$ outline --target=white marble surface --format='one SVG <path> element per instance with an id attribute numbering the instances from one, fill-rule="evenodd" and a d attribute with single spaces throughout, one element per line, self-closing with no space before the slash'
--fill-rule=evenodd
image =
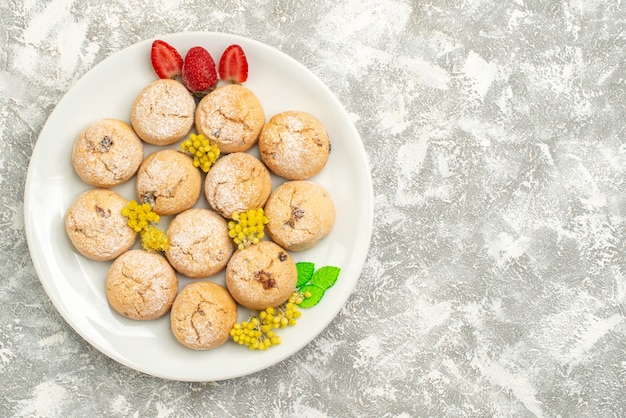
<path id="1" fill-rule="evenodd" d="M 469 416 L 626 416 L 626 140 L 626 6 L 620 1 L 469 0 L 465 1 L 339 0 L 332 2 L 286 0 L 156 1 L 6 1 L 0 5 L 0 336 L 0 416 L 258 417 L 263 416 L 350 417 Z M 24 231 L 23 198 L 28 162 L 41 128 L 61 97 L 84 73 L 106 57 L 138 41 L 163 34 L 191 30 L 221 31 L 249 36 L 282 50 L 307 66 L 333 90 L 346 107 L 362 137 L 371 165 L 376 206 L 372 247 L 354 294 L 327 330 L 305 348 L 282 363 L 251 376 L 213 383 L 172 382 L 145 375 L 116 363 L 87 344 L 61 319 L 41 286 L 30 258 Z"/>

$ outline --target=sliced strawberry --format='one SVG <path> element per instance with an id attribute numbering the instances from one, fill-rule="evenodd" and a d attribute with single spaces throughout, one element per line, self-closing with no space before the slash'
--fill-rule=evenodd
<path id="1" fill-rule="evenodd" d="M 152 45 L 151 52 L 151 61 L 154 69 L 159 78 L 164 79 L 169 78 L 173 79 L 182 74 L 183 60 L 179 52 L 171 45 L 162 40 L 155 40 Z"/>
<path id="2" fill-rule="evenodd" d="M 247 58 L 241 46 L 236 44 L 228 46 L 221 56 L 219 64 L 219 73 L 220 79 L 234 83 L 242 83 L 246 81 L 248 76 L 248 63 Z"/>
<path id="3" fill-rule="evenodd" d="M 184 60 L 182 72 L 182 79 L 185 86 L 195 95 L 201 97 L 213 90 L 216 86 L 217 82 L 217 74 L 215 62 L 208 51 L 202 47 L 197 46 L 190 49 L 187 53 Z"/>

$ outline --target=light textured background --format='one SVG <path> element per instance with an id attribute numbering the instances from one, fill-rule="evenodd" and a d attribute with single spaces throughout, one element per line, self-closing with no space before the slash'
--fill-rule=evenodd
<path id="1" fill-rule="evenodd" d="M 142 417 L 215 416 L 398 417 L 421 416 L 626 416 L 626 174 L 625 109 L 626 5 L 621 1 L 579 0 L 338 0 L 331 2 L 293 0 L 183 1 L 9 0 L 0 6 L 0 416 L 129 416 Z M 369 157 L 374 185 L 376 215 L 371 250 L 354 294 L 329 328 L 304 349 L 281 364 L 248 377 L 216 383 L 178 383 L 152 378 L 115 363 L 82 340 L 57 314 L 34 273 L 24 233 L 23 192 L 29 158 L 43 124 L 61 97 L 84 73 L 106 57 L 145 38 L 187 30 L 222 31 L 249 36 L 284 51 L 307 66 L 333 90 L 353 117 Z"/>

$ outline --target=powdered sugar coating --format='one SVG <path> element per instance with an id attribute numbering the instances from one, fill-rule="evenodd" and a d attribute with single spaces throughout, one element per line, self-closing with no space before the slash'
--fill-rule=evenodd
<path id="1" fill-rule="evenodd" d="M 101 187 L 111 187 L 123 183 L 131 178 L 136 172 L 143 159 L 143 144 L 130 125 L 122 120 L 108 118 L 93 122 L 80 132 L 75 141 L 72 153 L 72 163 L 75 170 L 81 179 L 92 186 Z"/>
<path id="2" fill-rule="evenodd" d="M 227 290 L 222 286 L 212 282 L 204 281 L 197 281 L 187 285 L 179 292 L 172 306 L 170 318 L 172 331 L 177 340 L 187 347 L 197 350 L 206 350 L 220 346 L 228 340 L 230 330 L 237 321 L 237 308 L 235 302 Z"/>
<path id="3" fill-rule="evenodd" d="M 196 104 L 192 95 L 183 84 L 176 80 L 168 79 L 160 79 L 149 84 L 138 94 L 131 108 L 131 123 L 140 138 L 146 142 L 155 145 L 170 145 L 182 139 L 193 127 Z"/>
<path id="4" fill-rule="evenodd" d="M 274 190 L 267 202 L 265 208 L 265 213 L 269 221 L 266 226 L 268 234 L 275 242 L 290 251 L 303 251 L 311 248 L 330 233 L 335 220 L 335 211 L 333 203 L 327 191 L 319 184 L 306 180 L 298 180 L 285 182 Z"/>
<path id="5" fill-rule="evenodd" d="M 146 202 L 151 204 L 155 212 L 160 215 L 172 215 L 192 207 L 197 202 L 202 190 L 202 180 L 198 169 L 194 167 L 192 158 L 187 155 L 172 149 L 163 149 L 149 155 L 140 166 L 136 179 L 136 187 L 137 197 L 142 203 Z"/>
<path id="6" fill-rule="evenodd" d="M 270 306 L 275 307 L 285 302 L 294 291 L 297 281 L 297 271 L 295 263 L 292 258 L 283 248 L 271 241 L 261 241 L 242 250 L 235 251 L 226 268 L 226 285 L 233 298 L 244 307 L 255 310 L 262 310 Z"/>
<path id="7" fill-rule="evenodd" d="M 89 190 L 78 196 L 67 211 L 65 219 L 65 227 L 67 235 L 78 252 L 90 259 L 100 261 L 112 260 L 133 246 L 138 234 L 127 225 L 127 219 L 121 214 L 122 208 L 128 203 L 122 196 L 113 190 L 99 188 Z"/>
<path id="8" fill-rule="evenodd" d="M 272 172 L 289 180 L 301 180 L 308 179 L 317 174 L 323 169 L 327 162 L 331 147 L 328 135 L 324 127 L 320 121 L 309 113 L 298 111 L 286 111 L 273 116 L 263 128 L 260 134 L 258 142 L 262 160 Z"/>
<path id="9" fill-rule="evenodd" d="M 265 113 L 260 101 L 252 91 L 239 84 L 227 84 L 216 89 L 204 97 L 199 103 L 196 110 L 195 122 L 196 130 L 217 145 L 222 153 L 242 152 L 247 150 L 256 144 L 260 132 L 265 122 Z"/>
<path id="10" fill-rule="evenodd" d="M 169 312 L 177 292 L 178 284 L 178 279 L 173 269 L 162 255 L 137 249 L 128 251 L 117 258 L 112 264 L 107 274 L 105 283 L 107 299 L 114 310 L 122 315 L 132 319 L 141 320 L 149 320 L 159 318 Z"/>
<path id="11" fill-rule="evenodd" d="M 191 278 L 199 278 L 211 276 L 224 269 L 234 250 L 234 245 L 232 240 L 229 236 L 228 226 L 226 220 L 214 211 L 200 208 L 191 208 L 177 215 L 171 222 L 168 228 L 167 233 L 169 248 L 165 253 L 168 260 L 179 273 Z"/>
<path id="12" fill-rule="evenodd" d="M 263 207 L 271 192 L 272 185 L 270 173 L 261 161 L 247 153 L 233 153 L 220 158 L 208 172 L 205 180 L 204 191 L 208 202 L 213 209 L 226 218 L 231 218 L 233 213 Z"/>

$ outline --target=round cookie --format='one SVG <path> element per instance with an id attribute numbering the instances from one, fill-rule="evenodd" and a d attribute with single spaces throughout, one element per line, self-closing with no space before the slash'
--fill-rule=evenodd
<path id="1" fill-rule="evenodd" d="M 208 350 L 219 346 L 228 340 L 230 330 L 237 321 L 237 309 L 236 304 L 227 290 L 222 286 L 212 282 L 204 281 L 196 281 L 185 286 L 178 294 L 172 306 L 170 318 L 172 333 L 179 342 L 187 347 L 197 350 Z"/>
<path id="2" fill-rule="evenodd" d="M 133 102 L 131 110 L 131 123 L 138 136 L 147 143 L 155 145 L 169 145 L 181 140 L 193 127 L 196 104 L 192 95 L 181 82 L 171 79 L 159 79 L 144 87 Z"/>
<path id="3" fill-rule="evenodd" d="M 288 181 L 276 188 L 269 198 L 265 206 L 265 214 L 269 221 L 266 226 L 268 234 L 276 243 L 290 251 L 302 251 L 313 247 L 323 238 L 328 235 L 334 223 L 335 217 L 335 211 L 333 203 L 327 191 L 321 186 L 310 181 L 302 180 Z"/>
<path id="4" fill-rule="evenodd" d="M 191 208 L 177 215 L 171 222 L 167 230 L 169 248 L 165 254 L 172 267 L 185 276 L 192 278 L 208 277 L 222 270 L 226 265 L 234 250 L 233 242 L 229 235 L 228 225 L 225 219 L 215 212 L 207 209 L 197 208 Z"/>
<path id="5" fill-rule="evenodd" d="M 258 142 L 262 160 L 272 172 L 289 180 L 301 180 L 308 179 L 321 171 L 327 162 L 331 147 L 329 137 L 322 123 L 313 116 L 305 112 L 297 111 L 287 111 L 273 116 L 263 128 L 260 134 Z"/>
<path id="6" fill-rule="evenodd" d="M 143 144 L 130 125 L 120 119 L 108 118 L 93 122 L 80 132 L 74 143 L 72 154 L 72 163 L 76 172 L 82 180 L 93 186 L 108 188 L 125 182 L 135 174 L 143 159 Z"/>
<path id="7" fill-rule="evenodd" d="M 232 153 L 218 159 L 206 175 L 204 190 L 206 198 L 211 207 L 225 218 L 231 218 L 233 213 L 263 207 L 271 192 L 272 185 L 270 173 L 260 160 L 246 153 Z"/>
<path id="8" fill-rule="evenodd" d="M 148 320 L 160 318 L 169 311 L 176 296 L 178 288 L 178 280 L 174 270 L 162 255 L 144 250 L 136 249 L 126 252 L 118 257 L 111 265 L 106 276 L 105 284 L 107 299 L 111 307 L 120 314 L 129 318 L 137 320 Z"/>
<path id="9" fill-rule="evenodd" d="M 77 197 L 67 211 L 65 218 L 65 227 L 67 235 L 78 252 L 90 259 L 100 261 L 112 260 L 132 247 L 136 241 L 137 233 L 127 223 L 127 219 L 121 214 L 122 210 L 128 203 L 122 196 L 113 190 L 99 188 L 86 191 Z"/>
<path id="10" fill-rule="evenodd" d="M 193 159 L 185 154 L 172 149 L 163 149 L 150 154 L 139 167 L 136 178 L 136 192 L 140 203 L 150 203 L 157 214 L 162 215 L 172 215 L 192 207 L 197 201 L 202 191 L 202 180 L 199 170 L 193 166 Z"/>
<path id="11" fill-rule="evenodd" d="M 253 92 L 240 84 L 227 84 L 216 89 L 204 97 L 198 104 L 195 115 L 195 122 L 196 130 L 206 138 L 217 145 L 223 154 L 246 151 L 256 144 L 260 132 L 265 122 L 265 112 L 259 100 Z"/>
<path id="12" fill-rule="evenodd" d="M 236 301 L 243 306 L 253 310 L 263 310 L 270 306 L 275 307 L 286 301 L 294 291 L 297 283 L 297 271 L 295 263 L 292 258 L 283 248 L 271 241 L 261 241 L 257 244 L 251 245 L 244 249 L 236 251 L 229 261 L 226 270 L 226 283 L 228 290 Z"/>

